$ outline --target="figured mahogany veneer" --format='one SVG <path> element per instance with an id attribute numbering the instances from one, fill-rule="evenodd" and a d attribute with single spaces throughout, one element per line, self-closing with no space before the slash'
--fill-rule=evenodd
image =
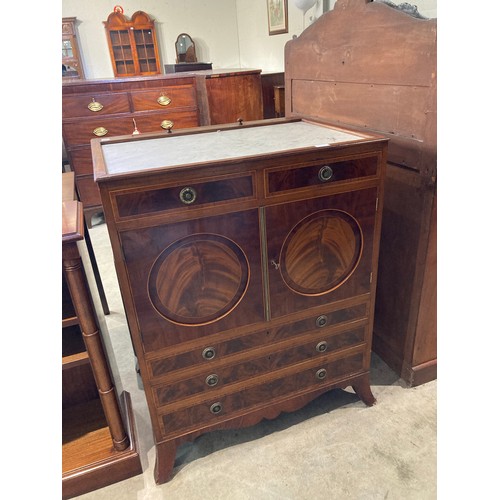
<path id="1" fill-rule="evenodd" d="M 101 193 L 119 281 L 150 413 L 157 450 L 155 477 L 158 484 L 170 479 L 177 445 L 210 430 L 245 426 L 297 409 L 331 388 L 351 386 L 367 405 L 375 403 L 369 384 L 369 368 L 387 140 L 378 136 L 352 132 L 313 122 L 280 119 L 241 125 L 211 127 L 161 136 L 154 134 L 92 141 L 95 176 Z"/>

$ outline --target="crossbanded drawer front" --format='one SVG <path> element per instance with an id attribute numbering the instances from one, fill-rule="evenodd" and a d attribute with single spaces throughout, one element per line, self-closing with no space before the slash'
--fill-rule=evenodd
<path id="1" fill-rule="evenodd" d="M 187 111 L 174 110 L 170 111 L 164 110 L 156 113 L 149 113 L 144 115 L 136 114 L 133 117 L 136 123 L 138 131 L 142 133 L 149 132 L 164 132 L 170 130 L 174 131 L 180 129 L 197 127 L 199 124 L 199 119 L 197 110 L 185 110 Z"/>
<path id="2" fill-rule="evenodd" d="M 179 432 L 183 433 L 190 429 L 205 425 L 212 425 L 231 417 L 236 417 L 254 408 L 263 407 L 267 405 L 277 403 L 291 394 L 295 396 L 332 385 L 346 377 L 364 372 L 366 350 L 338 359 L 332 360 L 324 359 L 308 368 L 301 367 L 299 372 L 277 378 L 266 383 L 248 388 L 243 388 L 236 392 L 216 395 L 211 399 L 206 399 L 203 403 L 199 404 L 160 415 L 160 423 L 163 427 L 164 437 L 172 436 Z"/>
<path id="3" fill-rule="evenodd" d="M 97 118 L 90 120 L 84 120 L 68 122 L 63 123 L 63 135 L 66 144 L 75 145 L 90 145 L 90 140 L 99 137 L 109 137 L 119 135 L 126 135 L 131 134 L 134 130 L 134 124 L 131 115 L 127 117 L 117 118 Z"/>
<path id="4" fill-rule="evenodd" d="M 226 356 L 239 353 L 243 351 L 282 340 L 289 339 L 308 332 L 318 332 L 331 327 L 339 327 L 352 321 L 358 320 L 368 317 L 367 302 L 357 305 L 341 309 L 324 314 L 316 315 L 303 320 L 288 324 L 223 341 L 210 343 L 207 339 L 207 344 L 197 349 L 178 354 L 175 356 L 149 361 L 149 369 L 152 380 L 156 379 L 174 371 L 202 364 L 207 364 L 207 371 L 211 362 Z M 208 349 L 212 350 L 214 356 L 204 357 Z"/>
<path id="5" fill-rule="evenodd" d="M 206 182 L 191 182 L 181 185 L 138 191 L 128 194 L 116 194 L 115 199 L 119 217 L 123 218 L 177 209 L 185 209 L 187 205 L 196 206 L 239 199 L 246 199 L 254 197 L 254 184 L 252 175 L 240 176 L 242 177 L 227 178 Z"/>
<path id="6" fill-rule="evenodd" d="M 197 393 L 212 391 L 233 383 L 240 382 L 262 374 L 315 358 L 348 347 L 358 345 L 366 341 L 367 335 L 367 326 L 362 326 L 354 329 L 334 334 L 329 334 L 322 336 L 317 336 L 306 343 L 297 345 L 264 355 L 248 361 L 226 366 L 215 367 L 211 370 L 207 369 L 200 375 L 171 384 L 159 386 L 155 390 L 156 403 L 158 407 Z"/>
<path id="7" fill-rule="evenodd" d="M 378 160 L 378 156 L 368 156 L 368 157 L 332 162 L 321 163 L 309 166 L 294 168 L 284 168 L 267 171 L 267 182 L 268 194 L 273 195 L 281 192 L 315 186 L 330 185 L 338 182 L 364 178 L 370 176 L 374 176 L 377 174 Z"/>
<path id="8" fill-rule="evenodd" d="M 99 116 L 120 113 L 130 113 L 130 108 L 128 96 L 127 92 L 121 93 L 112 92 L 114 93 L 99 94 L 69 95 L 62 97 L 62 114 L 63 118 L 84 117 L 90 118 L 95 116 Z"/>
<path id="9" fill-rule="evenodd" d="M 194 85 L 180 85 L 178 86 L 166 87 L 158 89 L 145 91 L 135 91 L 131 93 L 131 98 L 133 105 L 134 111 L 146 111 L 196 106 L 196 93 Z"/>

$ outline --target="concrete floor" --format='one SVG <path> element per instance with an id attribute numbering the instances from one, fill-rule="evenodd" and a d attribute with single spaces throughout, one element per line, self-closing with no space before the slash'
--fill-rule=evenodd
<path id="1" fill-rule="evenodd" d="M 428 500 L 437 498 L 436 426 L 436 380 L 414 388 L 410 388 L 374 354 L 372 358 L 372 390 L 377 400 L 375 407 L 366 407 L 350 389 L 330 391 L 297 412 L 282 415 L 271 421 L 264 421 L 250 428 L 209 433 L 179 448 L 172 480 L 162 485 L 156 485 L 153 476 L 155 454 L 150 421 L 144 394 L 138 384 L 133 353 L 116 277 L 106 224 L 94 225 L 90 233 L 111 313 L 104 317 L 103 334 L 110 353 L 110 360 L 118 393 L 124 390 L 130 393 L 135 417 L 143 474 L 78 497 L 82 499 L 105 500 L 151 499 L 190 500 L 210 498 L 214 500 L 245 500 L 360 499 Z"/>

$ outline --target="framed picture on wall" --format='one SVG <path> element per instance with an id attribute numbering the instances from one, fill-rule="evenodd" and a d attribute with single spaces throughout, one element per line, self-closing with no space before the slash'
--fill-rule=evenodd
<path id="1" fill-rule="evenodd" d="M 269 29 L 269 35 L 273 35 L 277 34 L 288 33 L 288 15 L 287 0 L 267 0 L 268 23 Z"/>

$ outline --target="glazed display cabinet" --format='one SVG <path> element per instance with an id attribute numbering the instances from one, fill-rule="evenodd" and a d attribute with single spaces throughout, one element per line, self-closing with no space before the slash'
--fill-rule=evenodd
<path id="1" fill-rule="evenodd" d="M 178 445 L 211 430 L 246 426 L 298 409 L 329 389 L 351 387 L 368 406 L 376 401 L 368 383 L 387 140 L 375 135 L 355 132 L 312 121 L 280 119 L 162 134 L 145 134 L 92 140 L 95 177 L 100 191 L 114 255 L 115 264 L 150 413 L 157 452 L 155 477 L 158 484 L 170 479 Z"/>

